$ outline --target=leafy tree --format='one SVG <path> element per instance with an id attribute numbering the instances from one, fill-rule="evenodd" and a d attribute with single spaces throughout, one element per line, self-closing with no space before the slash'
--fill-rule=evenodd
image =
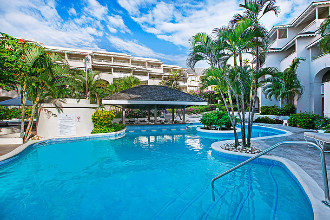
<path id="1" fill-rule="evenodd" d="M 325 53 L 330 53 L 330 17 L 329 17 L 322 23 L 321 28 L 321 34 L 323 38 L 320 45 L 322 49 Z"/>
<path id="2" fill-rule="evenodd" d="M 175 71 L 171 71 L 169 74 L 168 78 L 161 81 L 160 84 L 161 85 L 162 85 L 175 89 L 179 90 L 179 82 L 184 76 L 184 74 L 179 70 Z"/>
<path id="3" fill-rule="evenodd" d="M 288 104 L 293 105 L 294 103 L 294 99 L 295 97 L 300 98 L 303 92 L 303 88 L 298 78 L 297 73 L 297 69 L 299 65 L 299 63 L 304 59 L 298 58 L 294 58 L 296 59 L 293 59 L 289 67 L 282 72 L 277 72 L 274 74 L 269 78 L 267 78 L 266 82 L 270 82 L 268 84 L 264 86 L 263 91 L 267 98 L 271 99 L 273 97 L 278 101 L 285 101 L 287 105 Z"/>
<path id="4" fill-rule="evenodd" d="M 121 78 L 113 81 L 108 87 L 109 93 L 112 94 L 128 89 L 141 84 L 140 80 L 137 77 L 133 76 L 129 76 L 127 77 Z"/>

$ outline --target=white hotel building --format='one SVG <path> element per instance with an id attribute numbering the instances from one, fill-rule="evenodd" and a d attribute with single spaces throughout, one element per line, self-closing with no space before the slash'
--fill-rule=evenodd
<path id="1" fill-rule="evenodd" d="M 266 56 L 266 60 L 262 67 L 277 67 L 280 71 L 284 71 L 291 63 L 293 59 L 297 57 L 303 58 L 306 60 L 301 62 L 297 70 L 297 74 L 304 89 L 304 93 L 299 100 L 295 100 L 295 104 L 297 108 L 297 112 L 313 112 L 321 115 L 324 114 L 330 116 L 330 54 L 322 54 L 320 47 L 321 36 L 318 31 L 321 24 L 330 14 L 330 1 L 322 1 L 318 2 L 312 2 L 302 13 L 289 24 L 274 26 L 269 33 L 271 44 Z M 259 105 L 280 105 L 280 103 L 273 100 L 266 99 L 260 87 L 259 92 Z"/>
<path id="2" fill-rule="evenodd" d="M 46 46 L 39 42 L 35 42 L 43 46 L 48 51 L 57 53 L 63 56 L 72 69 L 79 69 L 90 72 L 91 71 L 96 71 L 100 72 L 100 77 L 111 83 L 115 80 L 120 78 L 133 75 L 141 81 L 141 84 L 148 85 L 159 85 L 163 79 L 167 79 L 171 71 L 178 71 L 182 72 L 184 76 L 182 78 L 179 82 L 179 86 L 181 90 L 187 92 L 193 90 L 198 90 L 200 85 L 199 76 L 193 72 L 181 67 L 172 65 L 165 65 L 162 61 L 155 59 L 136 57 L 127 54 L 101 51 L 96 51 L 77 49 L 66 48 L 50 46 Z M 13 91 L 7 92 L 0 89 L 0 101 L 17 96 L 17 92 Z M 28 42 L 34 42 L 33 40 Z"/>

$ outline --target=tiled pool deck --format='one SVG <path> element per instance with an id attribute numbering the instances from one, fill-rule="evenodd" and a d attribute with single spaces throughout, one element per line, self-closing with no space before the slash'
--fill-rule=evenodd
<path id="1" fill-rule="evenodd" d="M 317 182 L 319 186 L 323 189 L 323 183 L 321 167 L 320 156 L 319 152 L 315 148 L 304 145 L 284 145 L 267 154 L 283 157 L 288 159 L 294 162 L 298 165 L 309 175 Z M 312 130 L 304 129 L 274 124 L 275 125 L 265 124 L 257 124 L 266 126 L 285 130 L 291 132 L 292 134 L 287 136 L 267 139 L 257 140 L 253 141 L 259 145 L 257 146 L 263 150 L 277 143 L 284 141 L 305 141 L 304 136 L 304 132 Z M 327 167 L 328 169 L 328 178 L 330 175 L 330 153 L 325 153 Z"/>

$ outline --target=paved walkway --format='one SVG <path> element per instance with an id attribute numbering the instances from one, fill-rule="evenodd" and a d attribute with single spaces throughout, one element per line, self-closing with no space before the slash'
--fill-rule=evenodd
<path id="1" fill-rule="evenodd" d="M 320 155 L 318 151 L 314 147 L 310 147 L 306 145 L 284 145 L 276 149 L 269 153 L 269 155 L 273 155 L 283 157 L 289 159 L 297 164 L 317 182 L 323 190 L 323 180 L 322 176 Z M 284 141 L 305 141 L 304 136 L 304 131 L 312 131 L 310 130 L 280 125 L 260 124 L 270 127 L 277 128 L 285 130 L 292 132 L 292 135 L 281 137 L 261 140 L 255 141 L 261 146 L 257 146 L 263 150 L 279 142 Z M 326 162 L 328 170 L 328 177 L 330 177 L 330 153 L 325 153 L 326 158 Z"/>

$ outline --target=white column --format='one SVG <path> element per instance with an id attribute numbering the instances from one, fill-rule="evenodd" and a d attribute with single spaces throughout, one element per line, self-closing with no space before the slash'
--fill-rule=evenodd
<path id="1" fill-rule="evenodd" d="M 122 123 L 125 124 L 125 108 L 122 108 Z"/>
<path id="2" fill-rule="evenodd" d="M 325 82 L 324 85 L 324 98 L 323 102 L 324 106 L 324 116 L 329 117 L 330 117 L 330 82 Z"/>

